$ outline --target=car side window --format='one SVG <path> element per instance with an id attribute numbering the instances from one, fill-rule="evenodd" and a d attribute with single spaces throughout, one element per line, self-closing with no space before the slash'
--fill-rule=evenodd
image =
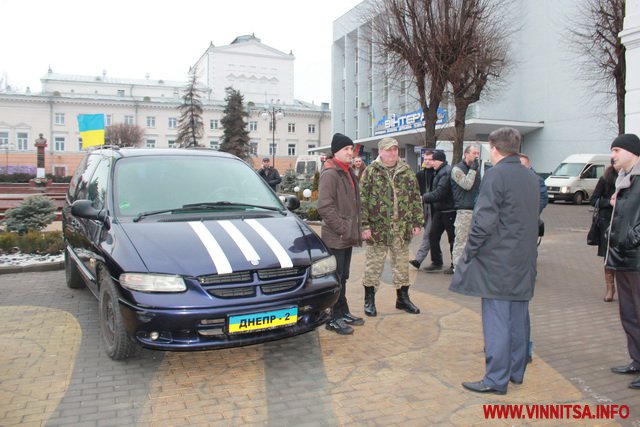
<path id="1" fill-rule="evenodd" d="M 105 205 L 110 168 L 111 162 L 111 158 L 102 158 L 93 175 L 89 184 L 87 198 L 92 201 L 92 206 L 97 209 L 102 209 Z"/>
<path id="2" fill-rule="evenodd" d="M 87 158 L 86 167 L 82 172 L 78 182 L 75 194 L 75 200 L 86 199 L 88 193 L 89 181 L 101 159 L 101 156 L 97 155 L 92 155 Z"/>
<path id="3" fill-rule="evenodd" d="M 582 177 L 583 178 L 590 178 L 588 179 L 594 178 L 598 178 L 597 174 L 596 173 L 596 169 L 597 169 L 595 165 L 591 164 L 592 165 L 589 165 L 587 169 L 583 172 Z"/>

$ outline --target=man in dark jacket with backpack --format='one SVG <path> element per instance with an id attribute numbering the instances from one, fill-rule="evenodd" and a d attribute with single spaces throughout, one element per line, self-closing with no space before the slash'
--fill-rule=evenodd
<path id="1" fill-rule="evenodd" d="M 326 328 L 343 335 L 354 333 L 352 326 L 363 325 L 365 320 L 350 313 L 346 297 L 346 284 L 349 274 L 352 251 L 353 246 L 361 246 L 361 214 L 359 182 L 351 166 L 354 144 L 350 138 L 337 132 L 333 137 L 331 145 L 333 156 L 324 163 L 319 180 L 319 188 L 318 211 L 323 220 L 321 231 L 321 237 L 336 259 L 336 272 L 341 286 L 339 299 L 334 306 L 332 319 L 326 324 Z"/>

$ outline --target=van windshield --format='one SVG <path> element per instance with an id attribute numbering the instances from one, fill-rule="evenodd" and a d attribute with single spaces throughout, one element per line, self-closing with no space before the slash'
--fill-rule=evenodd
<path id="1" fill-rule="evenodd" d="M 554 176 L 563 176 L 572 177 L 577 176 L 581 173 L 585 166 L 585 163 L 561 163 L 552 174 Z"/>
<path id="2" fill-rule="evenodd" d="M 140 156 L 120 159 L 115 165 L 114 185 L 116 212 L 118 216 L 136 216 L 143 212 L 181 208 L 186 205 L 211 203 L 262 206 L 275 209 L 281 209 L 282 205 L 279 199 L 256 173 L 243 162 L 231 159 L 206 156 Z"/>

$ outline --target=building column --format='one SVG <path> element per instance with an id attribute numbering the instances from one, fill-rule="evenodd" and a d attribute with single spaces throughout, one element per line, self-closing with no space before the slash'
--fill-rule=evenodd
<path id="1" fill-rule="evenodd" d="M 621 40 L 626 49 L 626 87 L 625 108 L 626 112 L 625 119 L 625 132 L 640 135 L 640 0 L 627 0 L 625 17 L 623 26 L 623 30 L 620 34 Z"/>

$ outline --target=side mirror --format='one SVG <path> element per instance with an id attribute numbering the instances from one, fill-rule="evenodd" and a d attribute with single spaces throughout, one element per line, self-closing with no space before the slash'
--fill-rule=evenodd
<path id="1" fill-rule="evenodd" d="M 293 211 L 299 208 L 300 204 L 300 202 L 297 196 L 291 195 L 287 195 L 284 200 L 285 206 L 288 210 Z"/>
<path id="2" fill-rule="evenodd" d="M 72 215 L 82 218 L 97 220 L 103 222 L 106 220 L 107 216 L 106 209 L 98 210 L 92 206 L 92 201 L 84 199 L 80 200 L 76 200 L 71 206 L 71 211 Z"/>

